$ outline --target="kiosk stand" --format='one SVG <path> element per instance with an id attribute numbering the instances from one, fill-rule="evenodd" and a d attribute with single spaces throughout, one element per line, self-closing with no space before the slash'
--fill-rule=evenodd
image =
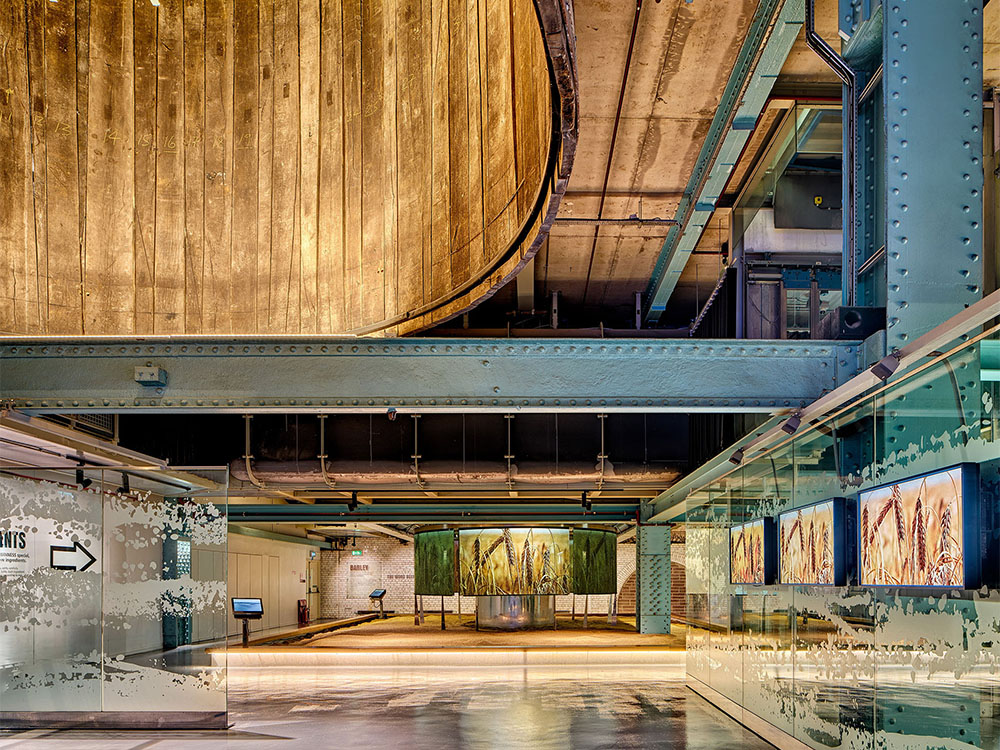
<path id="1" fill-rule="evenodd" d="M 384 610 L 383 600 L 386 593 L 386 589 L 377 589 L 371 592 L 369 597 L 372 602 L 376 602 L 377 601 L 379 609 L 379 619 L 387 619 Z"/>
<path id="2" fill-rule="evenodd" d="M 233 616 L 242 621 L 242 647 L 247 649 L 249 640 L 249 620 L 260 620 L 263 615 L 262 599 L 258 598 L 232 598 Z"/>

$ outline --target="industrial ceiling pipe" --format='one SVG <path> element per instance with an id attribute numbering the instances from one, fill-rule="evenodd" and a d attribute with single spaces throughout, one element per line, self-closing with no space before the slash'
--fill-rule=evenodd
<path id="1" fill-rule="evenodd" d="M 232 478 L 268 488 L 284 485 L 316 485 L 319 489 L 331 482 L 340 489 L 356 484 L 369 485 L 403 484 L 418 487 L 422 484 L 453 484 L 459 487 L 479 487 L 492 484 L 505 488 L 511 480 L 521 489 L 528 490 L 534 485 L 550 487 L 558 484 L 603 482 L 606 490 L 608 484 L 671 484 L 679 475 L 677 468 L 655 468 L 639 463 L 612 462 L 605 459 L 602 463 L 560 461 L 557 469 L 554 464 L 526 461 L 518 463 L 512 460 L 508 475 L 507 463 L 477 461 L 474 469 L 459 461 L 421 461 L 419 474 L 410 466 L 401 466 L 399 461 L 326 461 L 324 467 L 317 461 L 275 461 L 259 460 L 254 462 L 252 472 L 248 472 L 245 459 L 236 459 L 229 465 Z"/>
<path id="2" fill-rule="evenodd" d="M 843 305 L 856 305 L 856 272 L 855 268 L 857 199 L 856 192 L 856 148 L 858 113 L 857 76 L 853 69 L 815 30 L 815 0 L 805 0 L 805 39 L 807 44 L 840 79 L 844 85 L 846 101 L 841 104 L 847 118 L 847 125 L 844 149 L 843 170 L 846 179 L 847 207 L 846 223 L 847 235 L 847 252 L 844 258 L 844 272 L 847 292 Z"/>

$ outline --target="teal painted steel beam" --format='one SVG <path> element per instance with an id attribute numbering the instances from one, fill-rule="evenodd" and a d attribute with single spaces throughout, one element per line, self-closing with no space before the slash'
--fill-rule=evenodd
<path id="1" fill-rule="evenodd" d="M 288 543 L 310 546 L 322 549 L 333 549 L 332 543 L 326 541 L 278 533 L 252 527 L 248 527 L 237 524 L 230 523 L 228 526 L 228 533 L 251 537 L 266 539 Z"/>
<path id="2" fill-rule="evenodd" d="M 268 411 L 310 413 L 456 412 L 571 411 L 586 412 L 727 411 L 764 412 L 801 406 L 853 376 L 859 367 L 857 342 L 663 339 L 550 339 L 530 341 L 502 339 L 247 339 L 164 339 L 0 340 L 0 402 L 28 413 L 147 412 L 259 413 Z"/>
<path id="3" fill-rule="evenodd" d="M 644 315 L 647 322 L 659 320 L 687 262 L 712 214 L 732 171 L 764 108 L 774 83 L 804 22 L 804 0 L 761 0 L 739 54 L 689 181 L 674 217 L 677 223 L 669 232 L 654 267 L 653 273 L 644 295 Z"/>
<path id="4" fill-rule="evenodd" d="M 541 522 L 584 523 L 618 523 L 635 521 L 639 503 L 615 503 L 601 504 L 595 501 L 590 511 L 573 504 L 457 503 L 453 505 L 437 505 L 398 503 L 390 505 L 363 505 L 351 511 L 344 504 L 288 505 L 228 505 L 227 515 L 229 523 L 311 523 L 320 524 L 343 523 L 472 523 L 495 522 L 527 524 Z"/>

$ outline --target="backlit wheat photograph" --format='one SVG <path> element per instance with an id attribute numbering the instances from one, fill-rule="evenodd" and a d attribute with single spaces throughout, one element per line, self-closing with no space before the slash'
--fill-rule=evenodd
<path id="1" fill-rule="evenodd" d="M 833 504 L 831 500 L 781 515 L 779 533 L 779 561 L 780 581 L 784 584 L 834 585 L 834 555 Z"/>
<path id="2" fill-rule="evenodd" d="M 764 583 L 764 520 L 757 520 L 730 528 L 731 546 L 731 582 L 737 584 L 754 584 L 759 585 Z"/>
<path id="3" fill-rule="evenodd" d="M 860 584 L 865 585 L 897 585 L 959 587 L 964 586 L 964 564 L 961 468 L 957 468 L 891 485 L 861 494 L 859 525 L 860 533 Z"/>
<path id="4" fill-rule="evenodd" d="M 571 562 L 568 529 L 473 529 L 460 531 L 460 575 L 461 593 L 468 595 L 505 595 L 570 594 L 570 574 Z"/>

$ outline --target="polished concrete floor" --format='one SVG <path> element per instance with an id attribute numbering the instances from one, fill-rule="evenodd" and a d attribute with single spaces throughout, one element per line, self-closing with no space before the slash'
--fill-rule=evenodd
<path id="1" fill-rule="evenodd" d="M 73 750 L 171 748 L 214 750 L 221 748 L 248 748 L 255 750 L 311 748 L 420 750 L 450 748 L 475 750 L 512 749 L 548 750 L 556 748 L 626 750 L 632 748 L 688 748 L 698 750 L 725 748 L 763 749 L 771 747 L 686 688 L 679 679 L 663 679 L 662 671 L 647 669 L 552 669 L 538 668 L 494 670 L 463 668 L 452 670 L 395 670 L 283 669 L 231 670 L 229 690 L 231 729 L 224 733 L 192 732 L 43 732 L 0 734 L 0 748 Z"/>

